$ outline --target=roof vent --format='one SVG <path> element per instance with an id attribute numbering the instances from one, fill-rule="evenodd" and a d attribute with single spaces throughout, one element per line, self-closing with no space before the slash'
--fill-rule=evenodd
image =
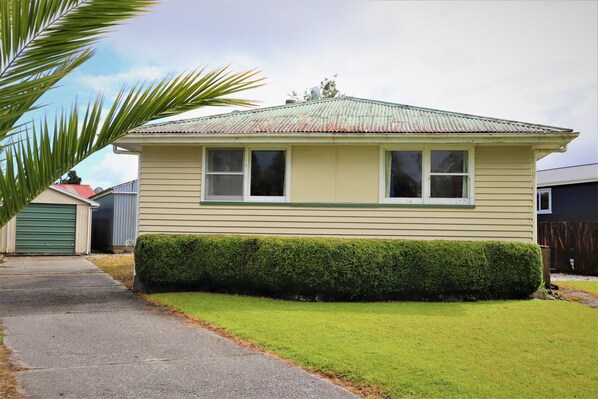
<path id="1" fill-rule="evenodd" d="M 296 103 L 296 100 L 294 99 L 286 99 L 285 104 L 292 104 Z"/>
<path id="2" fill-rule="evenodd" d="M 320 87 L 314 87 L 312 88 L 311 89 L 311 100 L 315 101 L 320 99 L 321 97 Z"/>

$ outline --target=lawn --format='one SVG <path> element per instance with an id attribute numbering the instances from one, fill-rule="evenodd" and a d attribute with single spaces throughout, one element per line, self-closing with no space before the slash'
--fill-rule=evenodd
<path id="1" fill-rule="evenodd" d="M 598 313 L 579 304 L 560 301 L 502 301 L 467 303 L 422 303 L 406 302 L 372 303 L 303 303 L 250 297 L 205 293 L 152 294 L 152 298 L 201 320 L 221 327 L 238 337 L 256 344 L 311 370 L 334 374 L 362 386 L 372 386 L 391 398 L 513 398 L 531 397 L 578 398 L 594 398 L 598 389 Z"/>
<path id="2" fill-rule="evenodd" d="M 580 304 L 562 301 L 502 301 L 463 303 L 426 303 L 404 302 L 372 303 L 305 303 L 239 296 L 201 293 L 152 294 L 153 299 L 182 311 L 195 318 L 221 327 L 233 335 L 267 349 L 308 369 L 338 376 L 361 386 L 372 387 L 392 398 L 511 398 L 534 397 L 569 398 L 594 398 L 598 388 L 598 313 Z M 131 281 L 133 260 L 131 255 L 106 256 L 89 259 L 121 281 Z"/>
<path id="3" fill-rule="evenodd" d="M 585 292 L 593 295 L 598 297 L 598 281 L 554 281 L 553 283 L 560 287 L 561 286 Z"/>
<path id="4" fill-rule="evenodd" d="M 128 288 L 132 288 L 133 281 L 134 257 L 132 253 L 125 254 L 116 254 L 94 255 L 89 256 L 86 258 L 105 272 L 110 275 L 115 279 L 119 281 Z"/>

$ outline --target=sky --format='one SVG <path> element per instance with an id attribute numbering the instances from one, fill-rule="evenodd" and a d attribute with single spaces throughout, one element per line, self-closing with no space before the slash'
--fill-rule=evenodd
<path id="1" fill-rule="evenodd" d="M 208 69 L 229 65 L 233 71 L 257 69 L 266 80 L 266 86 L 237 95 L 259 101 L 260 106 L 282 105 L 290 92 L 314 87 L 324 78 L 337 74 L 337 86 L 344 95 L 568 128 L 582 133 L 570 144 L 567 153 L 551 154 L 538 162 L 538 169 L 542 169 L 598 162 L 598 1 L 463 2 L 351 1 L 217 1 L 163 0 L 149 11 L 118 27 L 100 42 L 96 56 L 67 79 L 45 100 L 55 108 L 77 99 L 83 101 L 101 90 L 109 101 L 124 83 L 155 78 L 169 72 L 182 72 L 206 65 Z M 110 147 L 87 159 L 75 168 L 85 183 L 106 188 L 137 177 L 137 156 L 113 154 Z M 204 108 L 179 115 L 175 119 L 230 112 L 233 108 Z"/>

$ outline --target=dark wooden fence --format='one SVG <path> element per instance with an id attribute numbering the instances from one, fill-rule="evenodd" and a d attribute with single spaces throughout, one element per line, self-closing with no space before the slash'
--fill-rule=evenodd
<path id="1" fill-rule="evenodd" d="M 598 221 L 592 221 L 588 222 L 540 222 L 538 226 L 538 243 L 549 247 L 551 251 L 551 270 L 556 272 L 569 273 L 588 275 L 598 275 Z"/>

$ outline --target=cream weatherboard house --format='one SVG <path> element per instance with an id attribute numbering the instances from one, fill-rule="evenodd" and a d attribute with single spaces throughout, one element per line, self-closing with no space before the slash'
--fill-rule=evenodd
<path id="1" fill-rule="evenodd" d="M 119 148 L 140 154 L 138 234 L 154 233 L 245 234 L 303 236 L 374 237 L 409 239 L 494 240 L 536 242 L 535 166 L 538 159 L 552 152 L 565 151 L 567 144 L 579 134 L 568 129 L 483 117 L 349 97 L 342 97 L 149 125 L 134 130 L 116 143 Z"/>

